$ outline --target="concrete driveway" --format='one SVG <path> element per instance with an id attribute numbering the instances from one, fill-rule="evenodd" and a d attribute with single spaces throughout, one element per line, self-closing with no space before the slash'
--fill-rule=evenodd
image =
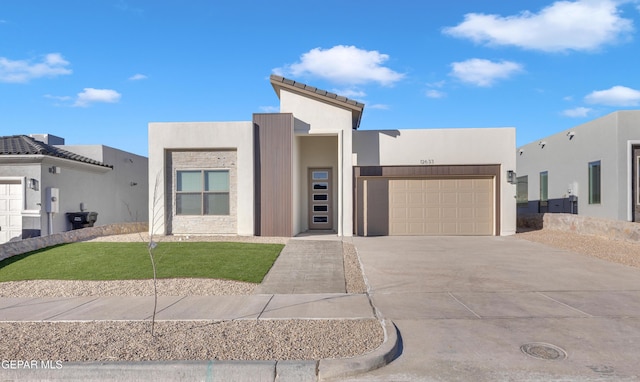
<path id="1" fill-rule="evenodd" d="M 403 343 L 402 354 L 390 364 L 373 372 L 350 379 L 354 381 L 612 381 L 640 380 L 640 270 L 580 255 L 512 237 L 386 237 L 358 238 L 352 239 L 359 253 L 375 304 L 383 316 L 392 319 L 398 327 Z"/>

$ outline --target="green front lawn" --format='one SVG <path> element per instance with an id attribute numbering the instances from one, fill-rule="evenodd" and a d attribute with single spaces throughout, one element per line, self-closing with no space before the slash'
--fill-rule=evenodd
<path id="1" fill-rule="evenodd" d="M 0 262 L 0 282 L 9 281 L 44 279 L 67 280 L 106 280 L 149 279 L 154 276 L 147 248 L 147 243 L 140 242 L 130 243 L 117 243 L 87 242 L 61 245 L 12 257 Z M 161 242 L 154 250 L 158 278 L 217 278 L 260 283 L 273 264 L 284 246 L 279 244 L 236 243 L 222 242 Z"/>

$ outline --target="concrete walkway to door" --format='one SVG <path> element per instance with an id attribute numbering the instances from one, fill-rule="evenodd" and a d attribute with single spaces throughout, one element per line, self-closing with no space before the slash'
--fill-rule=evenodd
<path id="1" fill-rule="evenodd" d="M 342 242 L 336 235 L 326 235 L 316 239 L 312 236 L 301 238 L 293 238 L 288 242 L 271 269 L 255 292 L 257 294 L 298 294 L 321 293 L 346 293 Z"/>
<path id="2" fill-rule="evenodd" d="M 620 265 L 512 237 L 386 237 L 364 238 L 357 237 L 352 240 L 357 247 L 371 290 L 372 300 L 383 316 L 392 319 L 398 329 L 403 342 L 403 353 L 387 366 L 347 381 L 600 381 L 605 380 L 640 381 L 640 269 Z"/>

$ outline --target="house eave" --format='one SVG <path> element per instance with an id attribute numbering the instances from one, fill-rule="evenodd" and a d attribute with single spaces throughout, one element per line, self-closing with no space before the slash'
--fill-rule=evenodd
<path id="1" fill-rule="evenodd" d="M 0 164 L 12 164 L 16 165 L 37 164 L 41 164 L 45 163 L 47 164 L 64 166 L 65 167 L 94 172 L 105 173 L 113 170 L 113 166 L 105 166 L 88 163 L 62 158 L 45 155 L 0 155 Z"/>
<path id="2" fill-rule="evenodd" d="M 283 88 L 293 93 L 313 99 L 344 109 L 352 111 L 352 129 L 357 130 L 360 124 L 364 107 L 364 104 L 336 94 L 279 76 L 275 75 L 270 75 L 270 81 L 278 97 L 280 98 L 280 92 Z"/>

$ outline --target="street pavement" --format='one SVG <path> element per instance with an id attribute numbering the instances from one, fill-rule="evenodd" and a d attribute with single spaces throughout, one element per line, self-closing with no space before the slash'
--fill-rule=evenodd
<path id="1" fill-rule="evenodd" d="M 385 367 L 340 381 L 640 381 L 640 270 L 522 240 L 515 237 L 387 237 L 353 238 L 370 285 L 373 303 L 383 316 L 392 320 L 399 330 L 402 346 L 401 354 Z"/>

